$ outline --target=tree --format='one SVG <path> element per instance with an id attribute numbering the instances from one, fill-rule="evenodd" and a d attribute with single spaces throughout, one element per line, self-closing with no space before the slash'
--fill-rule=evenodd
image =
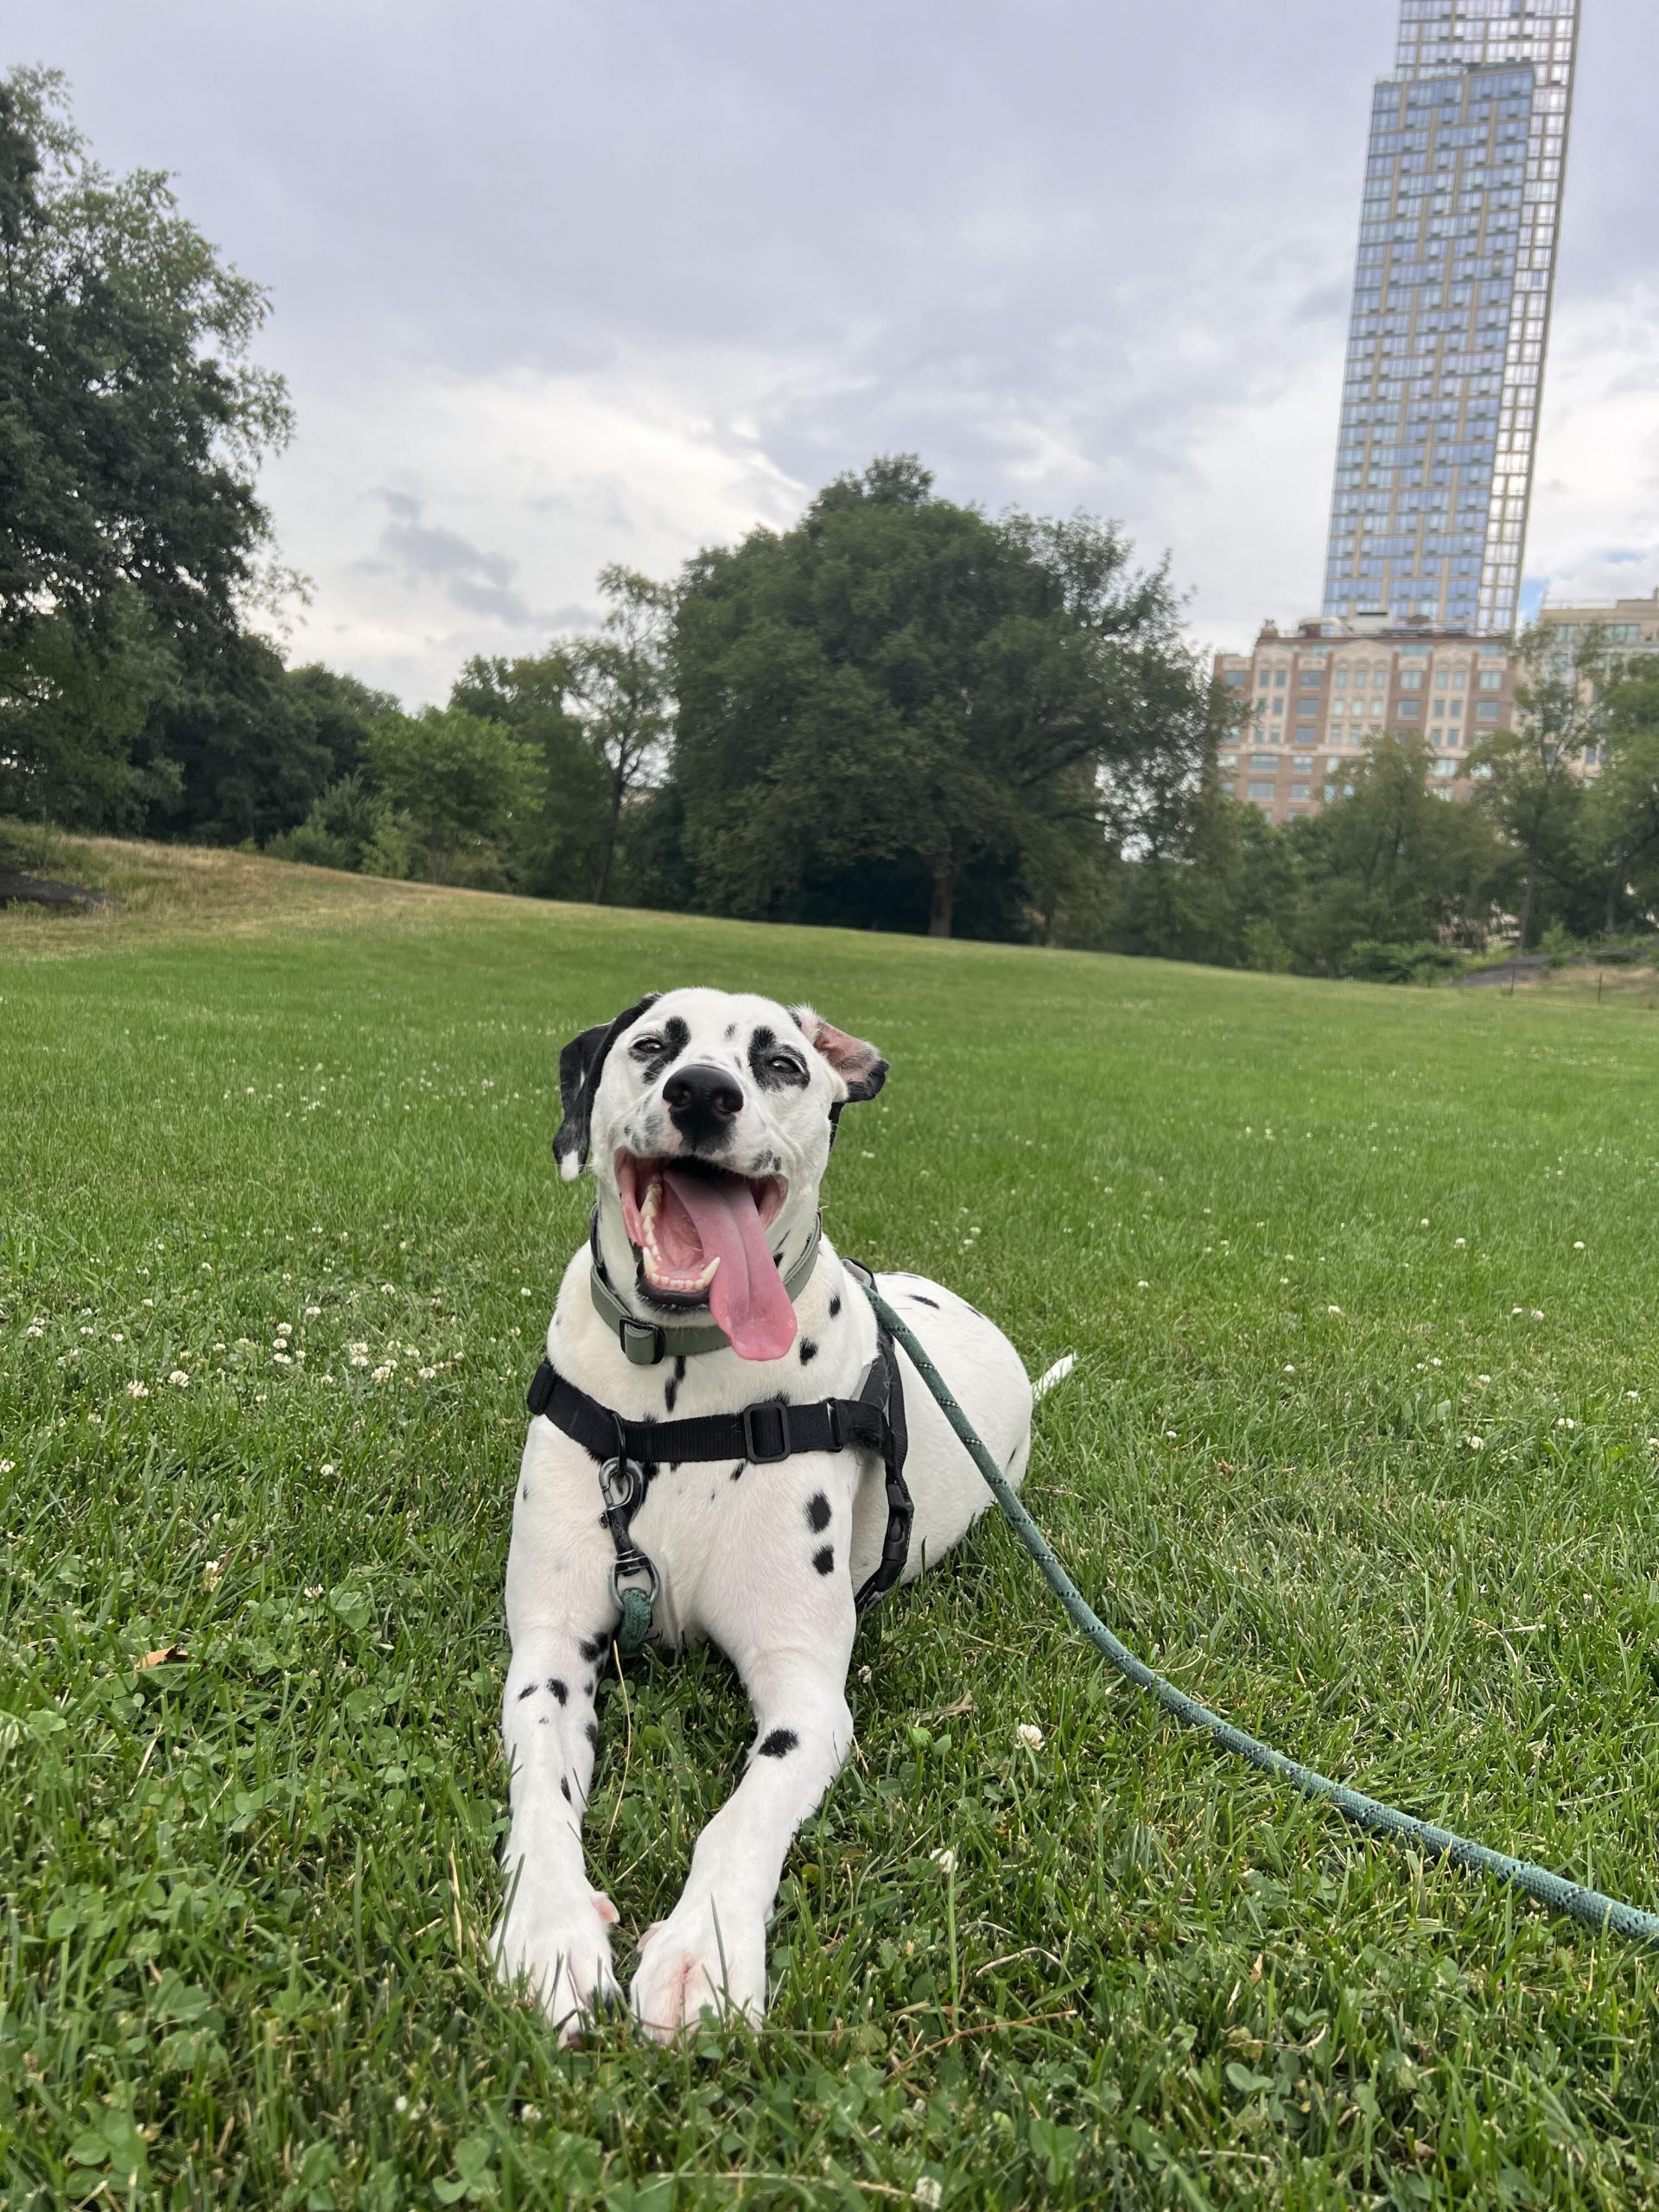
<path id="1" fill-rule="evenodd" d="M 1452 941 L 1480 943 L 1505 874 L 1505 853 L 1481 813 L 1438 797 L 1429 785 L 1433 752 L 1419 734 L 1395 731 L 1374 737 L 1353 779 L 1353 793 L 1291 828 L 1304 890 L 1287 933 L 1305 965 L 1326 972 L 1348 973 L 1356 946 L 1365 944 L 1410 948 Z"/>
<path id="2" fill-rule="evenodd" d="M 526 806 L 516 830 L 515 887 L 540 896 L 585 899 L 603 872 L 608 884 L 609 869 L 605 861 L 613 787 L 609 764 L 569 702 L 574 680 L 571 649 L 555 645 L 543 654 L 515 658 L 474 657 L 465 664 L 450 693 L 450 707 L 494 721 L 515 733 L 540 759 L 539 795 Z"/>
<path id="3" fill-rule="evenodd" d="M 1590 861 L 1605 871 L 1605 930 L 1611 935 L 1618 926 L 1621 906 L 1635 879 L 1643 880 L 1647 919 L 1659 899 L 1659 671 L 1649 662 L 1632 659 L 1606 688 L 1599 733 L 1603 754 L 1601 772 L 1583 802 Z"/>
<path id="4" fill-rule="evenodd" d="M 268 303 L 261 289 L 227 267 L 180 209 L 165 175 L 148 170 L 116 179 L 97 166 L 69 118 L 62 78 L 54 73 L 15 68 L 0 81 L 0 762 L 13 804 L 83 810 L 90 793 L 113 802 L 143 705 L 166 699 L 186 664 L 186 682 L 198 682 L 258 590 L 270 545 L 270 519 L 253 487 L 260 457 L 285 442 L 292 423 L 283 380 L 249 359 Z"/>
<path id="5" fill-rule="evenodd" d="M 613 564 L 601 571 L 598 588 L 612 602 L 599 635 L 571 638 L 561 647 L 575 709 L 592 756 L 602 766 L 607 780 L 606 813 L 591 894 L 594 904 L 603 904 L 609 887 L 624 805 L 646 785 L 661 763 L 673 724 L 673 696 L 669 649 L 677 599 L 674 588 Z"/>
<path id="6" fill-rule="evenodd" d="M 1106 868 L 1109 837 L 1135 817 L 1135 773 L 1158 746 L 1179 756 L 1194 696 L 1208 696 L 1177 636 L 1176 606 L 1163 569 L 1137 575 L 1116 528 L 1081 518 L 1054 524 L 1016 515 L 996 521 L 933 495 L 931 478 L 913 456 L 897 456 L 833 482 L 789 532 L 753 531 L 734 551 L 706 551 L 689 565 L 673 641 L 680 717 L 671 776 L 683 808 L 685 840 L 703 899 L 725 910 L 779 918 L 871 919 L 950 935 L 963 899 L 996 933 L 1051 929 L 1059 908 Z M 1179 773 L 1196 772 L 1201 742 Z"/>
<path id="7" fill-rule="evenodd" d="M 430 881 L 493 888 L 507 887 L 514 830 L 535 800 L 537 764 L 531 747 L 501 724 L 453 709 L 428 709 L 419 715 L 389 714 L 371 725 L 363 741 L 364 763 L 372 788 L 386 799 L 419 858 L 422 871 Z"/>
<path id="8" fill-rule="evenodd" d="M 1576 768 L 1587 746 L 1597 742 L 1605 713 L 1598 682 L 1605 659 L 1605 640 L 1596 630 L 1585 631 L 1575 652 L 1563 637 L 1536 625 L 1523 632 L 1516 646 L 1524 671 L 1516 683 L 1516 728 L 1485 737 L 1471 758 L 1480 803 L 1489 817 L 1522 856 L 1523 872 L 1518 936 L 1519 950 L 1529 949 L 1542 873 L 1569 891 L 1578 884 L 1578 816 L 1585 791 Z"/>

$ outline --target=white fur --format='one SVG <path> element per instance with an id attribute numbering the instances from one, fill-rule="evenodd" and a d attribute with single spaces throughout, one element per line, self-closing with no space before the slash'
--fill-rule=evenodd
<path id="1" fill-rule="evenodd" d="M 844 1686 L 855 1636 L 854 1592 L 877 1565 L 887 1522 L 881 1465 L 874 1455 L 796 1455 L 777 1464 L 690 1463 L 659 1472 L 632 1529 L 662 1576 L 654 1632 L 671 1646 L 707 1637 L 724 1649 L 742 1678 L 755 1712 L 756 1740 L 738 1788 L 698 1838 L 683 1895 L 668 1918 L 642 1936 L 631 2004 L 649 2032 L 667 2040 L 709 2006 L 760 2020 L 766 2002 L 765 1933 L 790 1841 L 837 1774 L 853 1741 Z M 496 1939 L 503 1975 L 526 1975 L 565 2040 L 613 1993 L 610 1902 L 588 1885 L 580 1831 L 593 1770 L 594 1689 L 619 1614 L 609 1586 L 613 1555 L 593 1460 L 543 1418 L 531 1420 L 521 1465 L 505 1590 L 512 1656 L 504 1700 L 504 1738 L 512 1769 L 507 1907 Z M 829 1148 L 829 1108 L 848 1088 L 843 1074 L 810 1049 L 805 1084 L 780 1090 L 758 1086 L 747 1061 L 750 1036 L 761 1025 L 802 1048 L 817 1019 L 757 997 L 686 989 L 662 997 L 615 1039 L 594 1102 L 590 1165 L 598 1182 L 601 1249 L 612 1284 L 642 1313 L 611 1164 L 617 1147 L 657 1154 L 679 1141 L 661 1106 L 668 1068 L 646 1084 L 629 1039 L 658 1036 L 672 1017 L 690 1031 L 676 1065 L 716 1064 L 737 1077 L 746 1098 L 723 1161 L 742 1171 L 777 1155 L 791 1185 L 770 1240 L 788 1262 L 805 1248 Z M 546 1341 L 559 1373 L 626 1419 L 673 1419 L 739 1408 L 781 1392 L 792 1403 L 855 1395 L 874 1353 L 876 1326 L 867 1297 L 828 1239 L 797 1304 L 798 1343 L 782 1360 L 747 1363 L 728 1348 L 648 1369 L 630 1365 L 592 1306 L 586 1239 L 566 1268 Z M 995 1325 L 947 1289 L 911 1274 L 877 1279 L 935 1362 L 1001 1465 L 1018 1485 L 1027 1465 L 1033 1392 L 1017 1354 Z M 905 1473 L 915 1505 L 906 1581 L 957 1542 L 990 1500 L 987 1488 L 920 1380 L 901 1356 L 911 1440 Z M 784 1756 L 762 1756 L 759 1747 L 780 1729 L 797 1739 Z M 830 1510 L 821 1531 L 809 1523 L 808 1504 L 820 1496 Z M 826 1544 L 835 1562 L 826 1573 L 812 1562 Z"/>

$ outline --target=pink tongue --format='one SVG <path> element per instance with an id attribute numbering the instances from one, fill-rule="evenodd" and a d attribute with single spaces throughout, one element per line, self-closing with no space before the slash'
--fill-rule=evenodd
<path id="1" fill-rule="evenodd" d="M 709 1290 L 710 1313 L 741 1357 L 756 1361 L 773 1360 L 785 1356 L 796 1340 L 796 1315 L 770 1251 L 751 1189 L 737 1177 L 703 1178 L 668 1169 L 664 1177 L 671 1191 L 689 1214 L 701 1240 L 705 1260 L 718 1257 L 720 1264 Z"/>

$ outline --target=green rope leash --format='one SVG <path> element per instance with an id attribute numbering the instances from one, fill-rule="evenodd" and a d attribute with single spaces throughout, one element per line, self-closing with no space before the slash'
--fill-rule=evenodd
<path id="1" fill-rule="evenodd" d="M 912 1332 L 868 1281 L 863 1286 L 875 1313 L 914 1364 L 1015 1531 L 1076 1626 L 1116 1668 L 1185 1724 L 1201 1730 L 1221 1747 L 1316 1800 L 1326 1801 L 1362 1828 L 1415 1844 L 1429 1854 L 1512 1884 L 1536 1900 L 1595 1928 L 1659 1945 L 1659 1916 L 1416 1818 L 1328 1778 L 1240 1730 L 1158 1675 L 1119 1641 L 1094 1612 L 1053 1554 L 1040 1530 L 998 1466 Z"/>

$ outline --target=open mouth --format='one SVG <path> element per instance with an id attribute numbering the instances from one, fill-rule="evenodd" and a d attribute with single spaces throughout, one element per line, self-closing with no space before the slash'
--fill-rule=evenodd
<path id="1" fill-rule="evenodd" d="M 782 1357 L 796 1340 L 795 1315 L 768 1243 L 767 1230 L 783 1208 L 789 1185 L 782 1176 L 752 1179 L 695 1160 L 646 1159 L 620 1150 L 613 1162 L 626 1233 L 638 1257 L 640 1285 L 653 1298 L 677 1306 L 705 1304 L 741 1357 L 759 1361 Z"/>

